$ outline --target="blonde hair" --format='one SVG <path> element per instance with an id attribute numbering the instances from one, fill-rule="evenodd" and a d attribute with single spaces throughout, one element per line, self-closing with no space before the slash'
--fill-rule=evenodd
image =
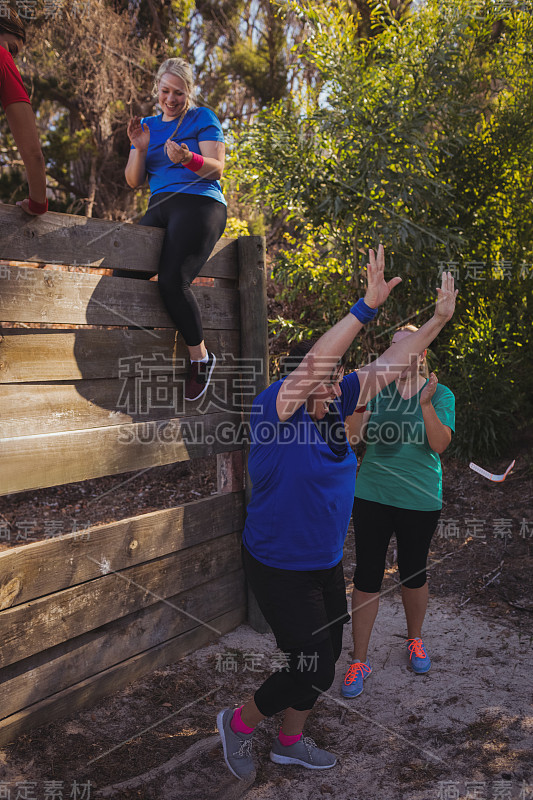
<path id="1" fill-rule="evenodd" d="M 426 354 L 424 353 L 422 360 L 419 364 L 419 373 L 427 379 L 429 378 L 429 371 Z M 407 324 L 400 327 L 396 329 L 395 334 L 402 331 L 416 332 L 420 329 L 412 324 Z"/>
<path id="2" fill-rule="evenodd" d="M 180 58 L 168 58 L 160 66 L 156 75 L 152 95 L 157 98 L 160 81 L 165 74 L 171 74 L 183 80 L 187 89 L 187 108 L 195 107 L 195 103 L 192 97 L 194 90 L 194 80 L 191 66 L 184 60 Z"/>

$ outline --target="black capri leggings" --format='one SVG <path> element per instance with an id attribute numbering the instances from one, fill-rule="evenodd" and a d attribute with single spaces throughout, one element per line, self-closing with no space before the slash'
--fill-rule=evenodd
<path id="1" fill-rule="evenodd" d="M 227 210 L 224 204 L 212 198 L 200 195 L 168 193 L 152 194 L 147 212 L 139 224 L 166 229 L 158 267 L 158 283 L 162 299 L 168 312 L 188 346 L 198 345 L 204 339 L 200 310 L 191 288 L 191 284 L 207 261 L 216 243 L 224 231 L 227 218 Z M 155 273 L 114 270 L 114 276 L 148 280 Z"/>
<path id="2" fill-rule="evenodd" d="M 255 693 L 254 700 L 260 712 L 268 717 L 288 708 L 304 711 L 312 708 L 321 693 L 329 689 L 335 677 L 335 664 L 341 654 L 343 626 L 350 619 L 347 613 L 345 582 L 341 562 L 331 569 L 303 571 L 279 569 L 267 566 L 258 561 L 243 547 L 243 562 L 247 579 L 255 595 L 260 608 L 275 635 L 278 646 L 285 654 L 286 666 L 269 677 Z"/>
<path id="3" fill-rule="evenodd" d="M 369 593 L 375 593 L 380 591 L 384 573 L 388 546 L 392 533 L 396 534 L 398 557 L 398 566 L 401 584 L 409 588 L 420 588 L 426 583 L 427 577 L 426 572 L 427 558 L 432 537 L 435 531 L 441 512 L 404 509 L 358 498 L 355 498 L 353 509 L 353 519 L 356 553 L 356 567 L 354 575 L 354 585 L 356 589 Z"/>

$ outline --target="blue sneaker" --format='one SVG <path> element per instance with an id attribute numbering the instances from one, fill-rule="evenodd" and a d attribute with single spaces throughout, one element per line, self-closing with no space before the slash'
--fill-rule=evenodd
<path id="1" fill-rule="evenodd" d="M 372 671 L 368 662 L 354 662 L 349 667 L 346 673 L 343 684 L 341 688 L 341 693 L 344 698 L 354 698 L 361 694 L 363 690 L 363 682 L 368 675 L 370 675 Z"/>
<path id="2" fill-rule="evenodd" d="M 408 639 L 406 644 L 410 655 L 410 661 L 413 671 L 418 674 L 427 673 L 431 666 L 431 661 L 426 651 L 421 638 L 416 638 L 412 639 Z"/>

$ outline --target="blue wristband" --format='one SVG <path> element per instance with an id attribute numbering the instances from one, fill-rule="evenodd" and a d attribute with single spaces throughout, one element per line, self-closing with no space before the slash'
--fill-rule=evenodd
<path id="1" fill-rule="evenodd" d="M 350 313 L 354 315 L 358 320 L 364 324 L 374 319 L 377 314 L 378 308 L 374 309 L 368 306 L 363 299 L 359 299 L 356 304 L 354 304 L 350 310 Z"/>

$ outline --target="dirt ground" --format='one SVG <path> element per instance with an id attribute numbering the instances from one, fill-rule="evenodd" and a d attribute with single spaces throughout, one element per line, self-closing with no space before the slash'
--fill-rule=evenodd
<path id="1" fill-rule="evenodd" d="M 531 691 L 533 628 L 533 601 L 530 594 L 533 535 L 533 461 L 526 437 L 500 460 L 483 466 L 502 473 L 512 457 L 518 458 L 515 470 L 503 484 L 491 484 L 454 459 L 444 457 L 445 503 L 430 555 L 430 602 L 424 637 L 433 662 L 431 673 L 418 677 L 409 670 L 404 643 L 405 628 L 392 542 L 380 611 L 371 642 L 372 673 L 360 698 L 345 702 L 338 693 L 351 648 L 348 626 L 334 686 L 319 702 L 308 723 L 307 734 L 339 756 L 336 768 L 321 772 L 274 765 L 267 756 L 280 719 L 268 720 L 257 729 L 254 746 L 258 774 L 249 786 L 233 778 L 225 766 L 215 724 L 217 710 L 243 701 L 268 674 L 277 656 L 272 635 L 259 635 L 244 625 L 202 650 L 138 681 L 86 711 L 41 728 L 0 749 L 0 797 L 49 799 L 100 797 L 182 800 L 245 797 L 251 800 L 298 800 L 333 797 L 337 800 L 485 800 L 533 798 L 533 716 Z M 2 500 L 3 548 L 23 545 L 28 539 L 14 537 L 33 523 L 32 540 L 45 537 L 63 521 L 63 534 L 73 519 L 80 526 L 129 517 L 133 502 L 138 513 L 168 506 L 215 492 L 215 465 L 212 460 L 157 469 L 148 472 L 10 496 Z M 351 590 L 354 553 L 350 531 L 344 558 L 347 591 Z"/>

